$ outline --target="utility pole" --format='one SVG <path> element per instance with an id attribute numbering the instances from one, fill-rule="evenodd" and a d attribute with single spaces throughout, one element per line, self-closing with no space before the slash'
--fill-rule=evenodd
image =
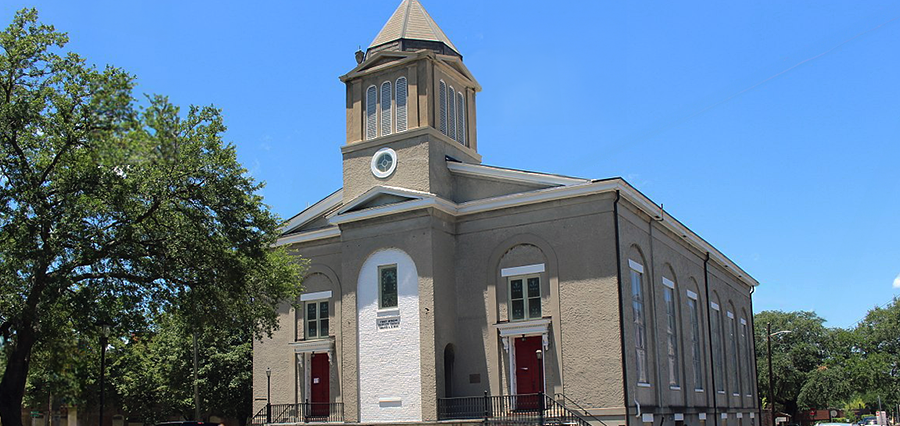
<path id="1" fill-rule="evenodd" d="M 768 388 L 770 412 L 771 426 L 775 426 L 774 396 L 773 389 L 773 373 L 772 364 L 771 341 L 771 324 L 767 323 L 766 327 L 767 339 L 768 365 Z"/>
<path id="2" fill-rule="evenodd" d="M 197 341 L 196 332 L 192 333 L 193 347 L 193 377 L 194 409 L 194 419 L 199 422 L 201 420 L 200 417 L 199 394 L 198 387 L 198 364 Z"/>

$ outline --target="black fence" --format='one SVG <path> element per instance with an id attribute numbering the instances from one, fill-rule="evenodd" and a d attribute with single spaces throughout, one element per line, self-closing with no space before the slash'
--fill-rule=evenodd
<path id="1" fill-rule="evenodd" d="M 438 398 L 438 420 L 473 419 L 483 419 L 486 423 L 510 425 L 557 425 L 590 426 L 589 422 L 582 417 L 543 393 L 514 395 L 490 396 L 485 393 L 485 396 L 446 398 Z"/>
<path id="2" fill-rule="evenodd" d="M 298 423 L 321 422 L 344 422 L 343 403 L 319 403 L 305 402 L 296 404 L 271 404 L 264 407 L 252 417 L 248 423 L 253 426 L 259 426 L 272 423 Z"/>

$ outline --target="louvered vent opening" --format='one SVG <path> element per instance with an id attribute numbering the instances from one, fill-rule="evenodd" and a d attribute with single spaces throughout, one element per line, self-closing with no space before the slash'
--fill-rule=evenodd
<path id="1" fill-rule="evenodd" d="M 391 82 L 384 82 L 381 86 L 381 136 L 390 135 L 392 130 L 391 109 Z"/>
<path id="2" fill-rule="evenodd" d="M 399 77 L 396 82 L 396 128 L 397 132 L 402 132 L 407 130 L 407 79 L 404 77 Z"/>
<path id="3" fill-rule="evenodd" d="M 443 134 L 447 135 L 447 103 L 446 84 L 441 80 L 439 86 L 440 122 L 440 130 Z"/>
<path id="4" fill-rule="evenodd" d="M 465 104 L 463 95 L 461 92 L 457 94 L 457 139 L 459 143 L 465 146 L 468 146 L 466 142 L 465 110 Z"/>
<path id="5" fill-rule="evenodd" d="M 456 130 L 455 95 L 454 97 L 455 91 L 451 85 L 449 88 L 448 107 L 448 134 L 452 139 L 456 139 Z"/>
<path id="6" fill-rule="evenodd" d="M 367 89 L 366 98 L 366 140 L 377 138 L 377 120 L 376 116 L 377 110 L 377 90 L 375 86 L 371 86 Z"/>

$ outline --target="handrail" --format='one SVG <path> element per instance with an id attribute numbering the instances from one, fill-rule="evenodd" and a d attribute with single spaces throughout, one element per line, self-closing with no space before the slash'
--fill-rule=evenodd
<path id="1" fill-rule="evenodd" d="M 443 420 L 483 418 L 485 423 L 517 424 L 526 425 L 538 425 L 542 426 L 555 425 L 592 426 L 589 421 L 576 412 L 568 408 L 544 393 L 490 396 L 486 392 L 484 396 L 444 398 L 438 398 L 438 419 Z"/>
<path id="2" fill-rule="evenodd" d="M 268 404 L 248 420 L 248 424 L 252 426 L 261 426 L 269 424 L 284 423 L 335 422 L 343 422 L 343 403 L 318 403 L 306 401 L 302 403 L 280 404 Z"/>
<path id="3" fill-rule="evenodd" d="M 592 414 L 587 410 L 581 406 L 576 402 L 565 395 L 565 394 L 560 393 L 555 394 L 555 398 L 562 397 L 565 402 L 566 401 L 570 403 L 580 410 L 585 416 L 597 421 L 605 426 L 609 426 L 606 423 Z M 565 407 L 565 403 L 564 401 L 563 406 Z"/>

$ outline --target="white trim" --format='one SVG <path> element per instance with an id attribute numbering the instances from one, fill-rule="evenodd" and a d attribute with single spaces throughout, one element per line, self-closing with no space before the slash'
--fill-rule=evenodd
<path id="1" fill-rule="evenodd" d="M 318 291 L 314 293 L 304 293 L 300 295 L 300 302 L 307 302 L 313 300 L 331 299 L 331 290 L 327 290 L 325 291 Z"/>
<path id="2" fill-rule="evenodd" d="M 588 179 L 576 178 L 517 170 L 503 169 L 488 166 L 454 162 L 447 162 L 447 167 L 451 172 L 464 175 L 523 183 L 570 186 L 577 184 L 588 184 L 592 182 Z"/>
<path id="3" fill-rule="evenodd" d="M 524 266 L 505 268 L 501 269 L 501 277 L 505 277 L 541 273 L 545 271 L 545 266 L 542 262 L 541 264 L 526 265 Z"/>
<path id="4" fill-rule="evenodd" d="M 630 269 L 643 274 L 644 270 L 643 265 L 631 259 L 628 259 L 628 261 Z"/>
<path id="5" fill-rule="evenodd" d="M 713 302 L 710 302 L 710 306 L 713 310 L 720 311 L 720 307 L 717 303 Z"/>
<path id="6" fill-rule="evenodd" d="M 343 188 L 331 194 L 318 202 L 307 208 L 300 213 L 289 220 L 280 227 L 278 231 L 282 234 L 287 233 L 311 221 L 334 208 L 340 204 L 343 198 Z"/>
<path id="7" fill-rule="evenodd" d="M 755 414 L 754 412 L 750 412 L 749 415 L 749 416 L 751 419 L 755 418 Z"/>
<path id="8" fill-rule="evenodd" d="M 383 397 L 378 399 L 379 404 L 380 403 L 401 403 L 403 398 L 399 397 Z"/>
<path id="9" fill-rule="evenodd" d="M 643 387 L 650 388 L 651 386 L 651 384 L 646 382 L 638 382 L 636 385 L 639 387 Z"/>
<path id="10" fill-rule="evenodd" d="M 654 419 L 654 415 L 651 413 L 646 413 L 642 414 L 642 422 L 645 423 L 652 423 L 654 422 L 653 417 Z"/>
<path id="11" fill-rule="evenodd" d="M 687 297 L 696 301 L 698 300 L 698 294 L 690 290 L 686 290 Z"/>
<path id="12" fill-rule="evenodd" d="M 345 213 L 334 216 L 329 219 L 330 223 L 338 225 L 359 220 L 375 218 L 399 213 L 427 208 L 433 208 L 452 215 L 452 203 L 433 196 L 430 197 L 402 202 L 363 210 L 355 212 Z"/>
<path id="13" fill-rule="evenodd" d="M 737 414 L 736 412 L 736 418 L 740 419 L 743 418 L 743 413 L 738 412 Z"/>
<path id="14" fill-rule="evenodd" d="M 397 167 L 398 160 L 397 153 L 392 149 L 388 147 L 384 147 L 375 152 L 371 158 L 370 165 L 371 172 L 378 178 L 384 179 L 392 175 Z M 387 171 L 381 171 L 376 165 L 377 159 L 383 154 L 388 154 L 392 161 Z M 385 82 L 386 84 L 390 84 L 389 82 Z"/>
<path id="15" fill-rule="evenodd" d="M 698 414 L 699 420 L 706 420 L 707 418 L 707 413 L 700 413 Z"/>
<path id="16" fill-rule="evenodd" d="M 682 413 L 675 413 L 674 416 L 674 420 L 677 421 L 684 421 L 684 414 Z"/>
<path id="17" fill-rule="evenodd" d="M 747 322 L 745 318 L 740 318 L 740 324 L 743 325 L 747 325 Z"/>
<path id="18" fill-rule="evenodd" d="M 309 301 L 326 299 L 330 299 L 332 296 L 332 290 L 327 290 L 329 291 L 325 291 L 310 293 L 305 293 L 301 295 L 300 300 L 303 301 Z"/>
<path id="19" fill-rule="evenodd" d="M 279 238 L 276 241 L 273 245 L 275 247 L 292 244 L 324 239 L 335 237 L 339 237 L 341 233 L 340 229 L 336 226 L 304 232 Z"/>
<path id="20" fill-rule="evenodd" d="M 381 195 L 385 194 L 400 197 L 407 197 L 411 199 L 421 199 L 429 197 L 434 197 L 434 194 L 422 191 L 413 190 L 390 186 L 381 185 L 373 187 L 352 199 L 338 210 L 328 216 L 330 223 L 334 224 L 333 217 L 341 215 Z M 389 204 L 385 206 L 391 206 L 394 204 Z"/>
<path id="21" fill-rule="evenodd" d="M 721 413 L 721 418 L 723 419 L 727 419 L 728 417 L 728 413 Z"/>
<path id="22" fill-rule="evenodd" d="M 670 390 L 679 391 L 681 391 L 682 390 L 680 386 L 676 385 L 671 385 L 669 386 Z"/>
<path id="23" fill-rule="evenodd" d="M 497 323 L 493 326 L 498 330 L 500 337 L 523 336 L 538 335 L 547 334 L 549 331 L 550 319 L 544 318 L 531 320 Z"/>
<path id="24" fill-rule="evenodd" d="M 704 389 L 702 388 L 696 388 L 693 390 L 697 393 L 703 393 L 704 391 Z"/>
<path id="25" fill-rule="evenodd" d="M 323 353 L 332 352 L 334 345 L 334 341 L 332 336 L 327 338 L 306 340 L 302 341 L 292 342 L 287 345 L 293 347 L 295 353 Z"/>
<path id="26" fill-rule="evenodd" d="M 675 289 L 675 285 L 674 282 L 669 279 L 665 277 L 662 277 L 662 284 L 667 287 L 674 290 Z"/>
<path id="27" fill-rule="evenodd" d="M 518 206 L 595 194 L 618 191 L 623 197 L 645 213 L 655 217 L 660 216 L 661 208 L 620 178 L 595 182 L 585 181 L 562 186 L 466 202 L 458 204 L 443 199 L 439 204 L 448 214 L 459 216 Z M 715 248 L 672 217 L 663 213 L 658 222 L 672 232 L 680 236 L 689 244 L 701 252 L 707 252 L 712 260 L 736 276 L 741 281 L 751 287 L 759 286 L 759 282 L 754 279 Z M 345 221 L 366 219 L 396 212 L 379 209 L 378 214 L 356 216 Z M 458 166 L 462 163 L 447 163 L 451 169 L 470 166 Z M 526 172 L 511 172 L 518 176 L 527 175 Z M 543 179 L 546 175 L 536 175 Z M 420 206 L 423 208 L 432 206 Z"/>
<path id="28" fill-rule="evenodd" d="M 735 317 L 732 311 L 726 311 L 726 316 L 731 319 L 733 320 Z"/>

